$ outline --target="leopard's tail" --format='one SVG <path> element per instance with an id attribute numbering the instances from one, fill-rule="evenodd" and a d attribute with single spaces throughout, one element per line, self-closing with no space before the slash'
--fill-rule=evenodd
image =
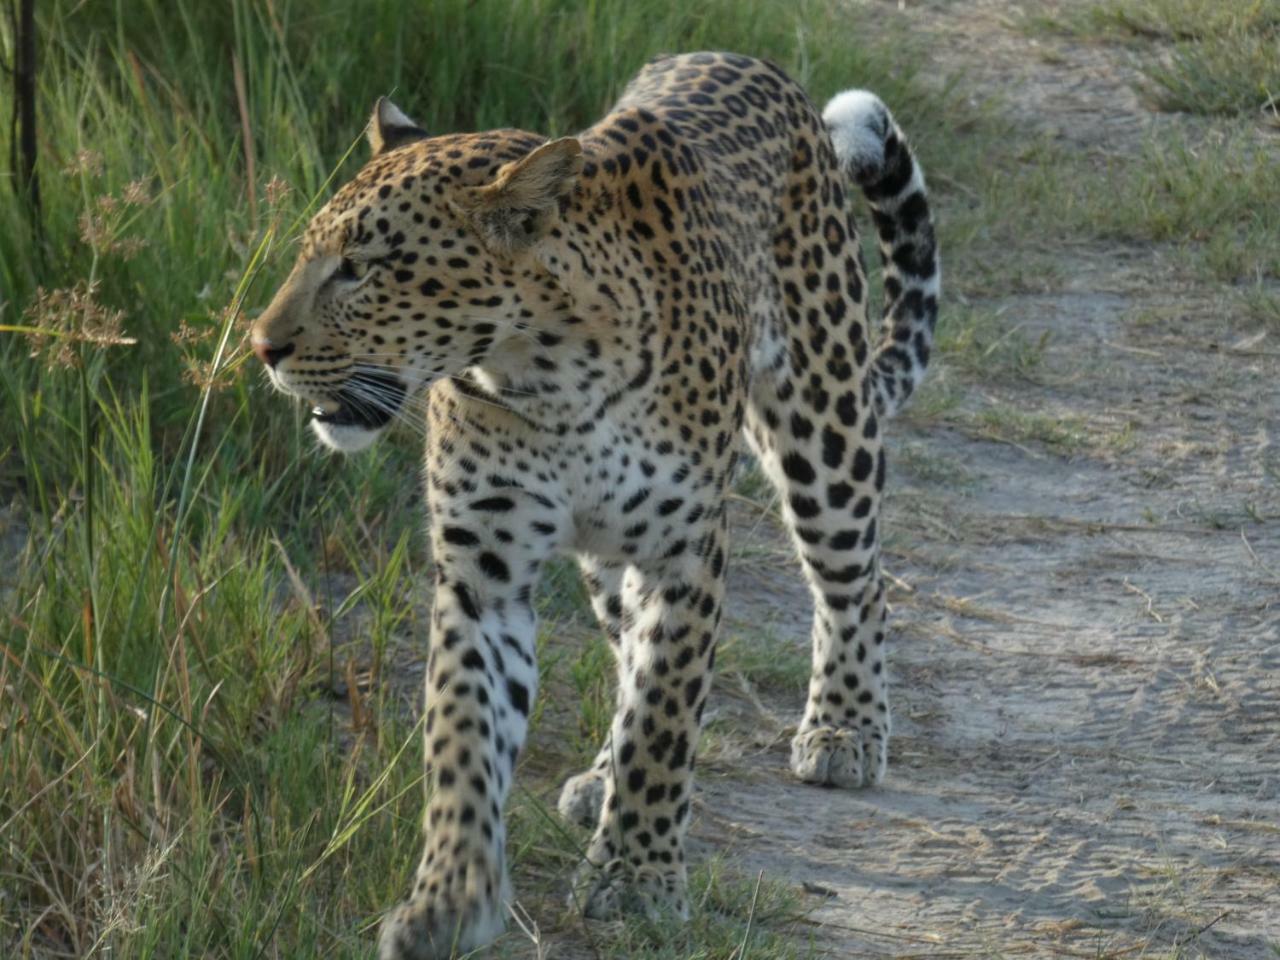
<path id="1" fill-rule="evenodd" d="M 877 410 L 887 417 L 900 409 L 922 381 L 932 348 L 940 288 L 940 265 L 923 173 L 887 107 L 872 93 L 854 89 L 835 96 L 822 111 L 841 167 L 859 184 L 870 206 L 882 256 L 884 301 L 882 331 L 873 361 L 873 386 Z"/>

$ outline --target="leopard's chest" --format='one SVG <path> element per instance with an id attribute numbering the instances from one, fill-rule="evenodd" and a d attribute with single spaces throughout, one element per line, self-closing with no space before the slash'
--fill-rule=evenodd
<path id="1" fill-rule="evenodd" d="M 723 485 L 724 463 L 714 463 L 694 450 L 678 448 L 668 440 L 608 429 L 602 431 L 601 444 L 582 448 L 567 460 L 562 483 L 570 504 L 573 550 L 620 562 L 678 556 L 689 547 L 689 532 L 703 524 L 716 508 Z"/>

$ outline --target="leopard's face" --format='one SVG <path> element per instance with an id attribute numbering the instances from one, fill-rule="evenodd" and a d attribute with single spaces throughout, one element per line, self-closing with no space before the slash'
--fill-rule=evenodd
<path id="1" fill-rule="evenodd" d="M 315 216 L 304 234 L 300 253 L 290 275 L 252 328 L 253 350 L 266 365 L 273 384 L 312 406 L 312 426 L 322 443 L 350 453 L 365 448 L 402 413 L 408 400 L 438 379 L 480 362 L 500 340 L 519 333 L 526 322 L 529 264 L 557 204 L 516 189 L 540 154 L 554 153 L 568 179 L 555 185 L 553 201 L 567 191 L 580 165 L 563 163 L 569 150 L 525 134 L 429 138 L 383 100 L 371 129 L 376 156 Z"/>

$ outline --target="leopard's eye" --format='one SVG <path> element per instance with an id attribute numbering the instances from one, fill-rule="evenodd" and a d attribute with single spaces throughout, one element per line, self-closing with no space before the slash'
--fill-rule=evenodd
<path id="1" fill-rule="evenodd" d="M 362 261 L 357 261 L 344 256 L 334 274 L 339 279 L 351 282 L 357 282 L 365 277 L 369 268 L 369 263 Z"/>

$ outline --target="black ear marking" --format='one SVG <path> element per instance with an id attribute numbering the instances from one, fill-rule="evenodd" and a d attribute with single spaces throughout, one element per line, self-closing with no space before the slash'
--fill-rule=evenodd
<path id="1" fill-rule="evenodd" d="M 429 134 L 386 97 L 381 97 L 376 101 L 367 130 L 368 140 L 375 156 L 415 141 L 427 138 Z"/>

